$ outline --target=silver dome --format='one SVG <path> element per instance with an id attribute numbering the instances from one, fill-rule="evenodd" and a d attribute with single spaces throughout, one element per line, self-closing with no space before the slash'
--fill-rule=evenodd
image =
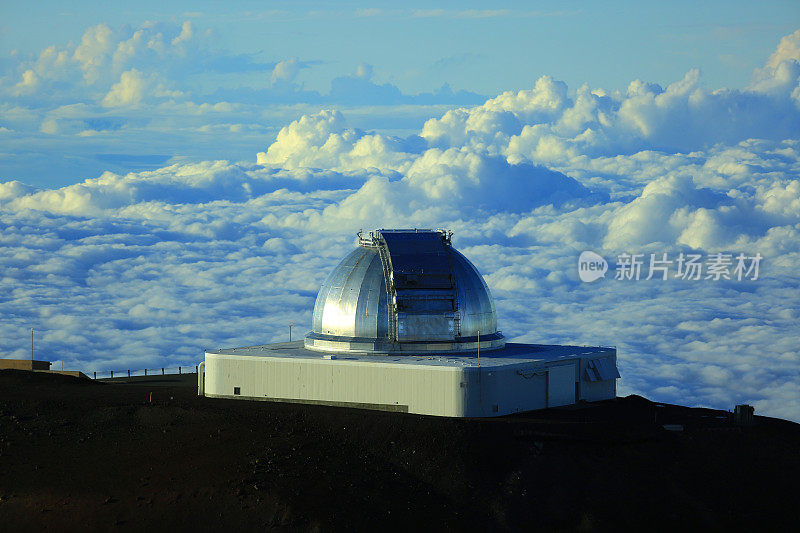
<path id="1" fill-rule="evenodd" d="M 498 330 L 494 303 L 488 288 L 482 277 L 469 260 L 451 246 L 450 233 L 444 231 L 418 230 L 379 230 L 359 235 L 359 247 L 348 254 L 331 273 L 321 287 L 314 308 L 313 331 L 305 337 L 305 346 L 313 351 L 402 352 L 464 351 L 477 349 L 479 340 L 481 349 L 488 350 L 503 347 L 506 341 Z"/>

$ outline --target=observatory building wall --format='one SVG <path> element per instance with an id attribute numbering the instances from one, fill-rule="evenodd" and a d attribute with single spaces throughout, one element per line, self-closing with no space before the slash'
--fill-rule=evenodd
<path id="1" fill-rule="evenodd" d="M 322 354 L 304 349 L 298 342 L 207 352 L 198 377 L 200 394 L 212 397 L 333 405 L 452 417 L 488 417 L 573 404 L 580 400 L 594 401 L 612 398 L 616 396 L 616 351 L 612 348 L 595 348 L 556 346 L 512 345 L 500 352 L 508 357 L 445 356 L 371 355 Z"/>
<path id="2" fill-rule="evenodd" d="M 377 364 L 343 358 L 323 359 L 239 356 L 207 353 L 205 363 L 205 396 L 239 397 L 251 399 L 336 405 L 447 416 L 464 416 L 464 397 L 460 384 L 463 380 L 463 369 L 445 366 L 429 367 L 387 363 Z"/>
<path id="3" fill-rule="evenodd" d="M 616 381 L 620 376 L 616 366 L 616 350 L 613 350 L 613 357 L 609 356 L 608 361 L 613 362 L 613 368 L 609 365 L 604 374 L 599 376 L 595 376 L 595 372 L 589 367 L 595 359 L 587 358 L 580 358 L 579 363 L 577 381 L 579 384 L 579 399 L 590 402 L 603 400 L 616 397 Z M 594 377 L 600 378 L 593 381 Z"/>

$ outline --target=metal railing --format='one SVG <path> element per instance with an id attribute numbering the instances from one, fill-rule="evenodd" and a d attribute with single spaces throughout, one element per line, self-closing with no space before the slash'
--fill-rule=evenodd
<path id="1" fill-rule="evenodd" d="M 148 376 L 180 375 L 188 373 L 197 373 L 198 365 L 182 365 L 175 367 L 147 368 L 134 370 L 130 369 L 119 371 L 112 370 L 96 371 L 91 372 L 93 379 L 103 379 Z"/>

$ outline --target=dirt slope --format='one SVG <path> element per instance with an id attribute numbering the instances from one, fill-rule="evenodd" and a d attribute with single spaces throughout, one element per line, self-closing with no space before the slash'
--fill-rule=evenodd
<path id="1" fill-rule="evenodd" d="M 575 409 L 543 411 L 500 419 L 458 420 L 317 406 L 197 398 L 193 388 L 182 383 L 108 383 L 20 371 L 0 371 L 0 529 L 9 531 L 44 530 L 246 530 L 272 528 L 291 530 L 407 529 L 424 525 L 447 530 L 573 530 L 709 528 L 777 528 L 800 522 L 797 499 L 800 494 L 800 425 L 757 416 L 754 427 L 735 427 L 718 411 L 655 404 L 634 396 Z M 665 431 L 663 424 L 683 424 L 682 432 Z"/>

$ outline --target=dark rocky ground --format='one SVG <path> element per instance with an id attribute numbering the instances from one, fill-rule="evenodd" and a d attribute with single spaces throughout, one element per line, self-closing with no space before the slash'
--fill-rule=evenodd
<path id="1" fill-rule="evenodd" d="M 572 409 L 551 410 L 495 419 L 460 420 L 329 407 L 198 398 L 192 385 L 193 376 L 126 383 L 101 383 L 64 376 L 0 370 L 0 530 L 247 530 L 271 528 L 291 530 L 342 530 L 431 528 L 449 530 L 559 530 L 794 529 L 800 521 L 800 425 L 759 416 L 751 427 L 737 427 L 725 418 L 726 412 L 659 404 L 634 396 Z M 684 432 L 665 431 L 663 424 L 683 424 Z"/>

